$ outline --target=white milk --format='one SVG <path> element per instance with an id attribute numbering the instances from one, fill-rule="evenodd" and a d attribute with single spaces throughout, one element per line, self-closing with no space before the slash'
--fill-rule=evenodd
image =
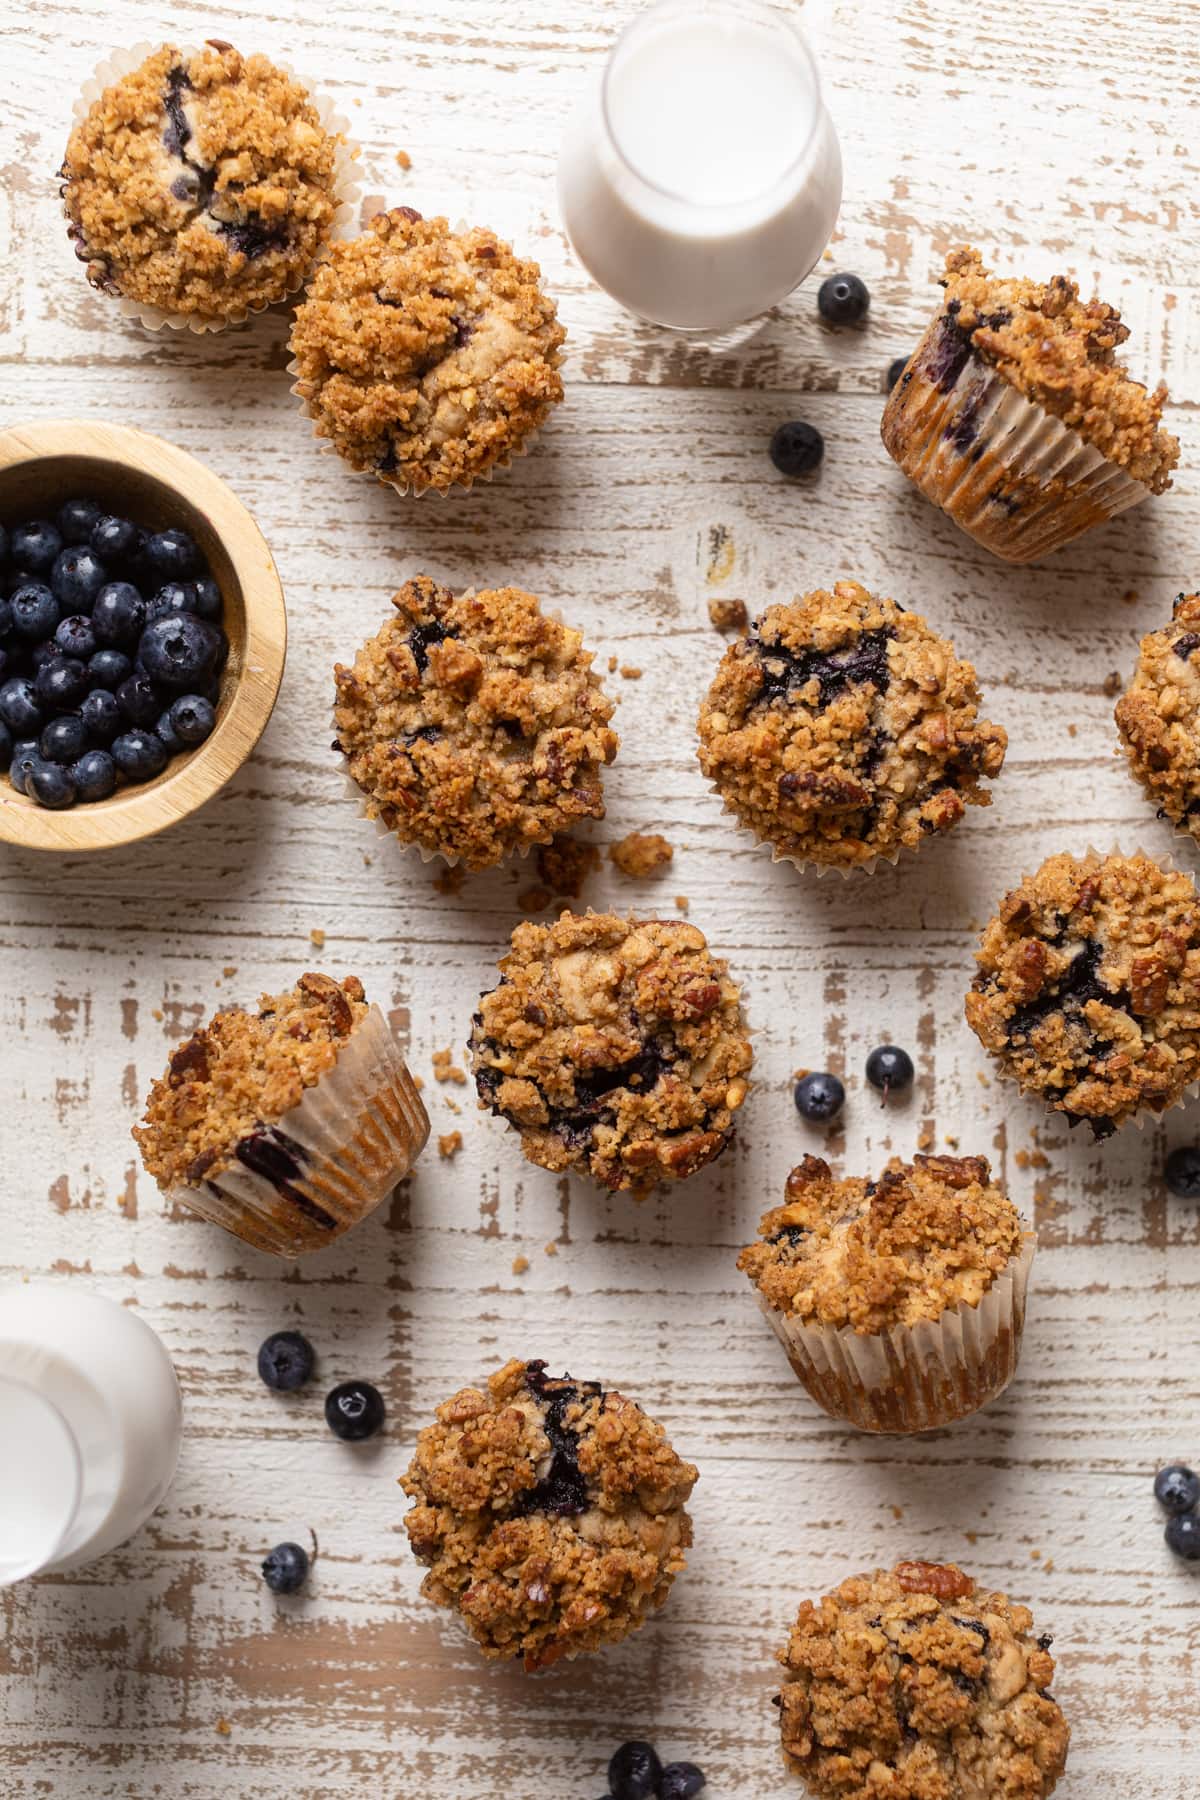
<path id="1" fill-rule="evenodd" d="M 688 330 L 719 331 L 754 316 L 781 300 L 813 268 L 835 224 L 841 196 L 841 160 L 834 129 L 821 101 L 817 70 L 804 40 L 786 13 L 754 0 L 662 0 L 632 22 L 614 48 L 599 84 L 589 93 L 567 130 L 559 162 L 559 203 L 572 246 L 595 280 L 626 308 L 654 322 Z"/>
<path id="2" fill-rule="evenodd" d="M 0 1471 L 0 1587 L 47 1569 L 74 1566 L 94 1559 L 131 1537 L 165 1496 L 174 1473 L 180 1441 L 181 1415 L 179 1388 L 171 1362 L 155 1333 L 130 1310 L 72 1285 L 30 1283 L 0 1288 Z"/>

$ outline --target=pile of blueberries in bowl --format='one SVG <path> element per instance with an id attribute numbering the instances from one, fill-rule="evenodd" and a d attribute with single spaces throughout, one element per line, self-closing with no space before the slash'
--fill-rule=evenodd
<path id="1" fill-rule="evenodd" d="M 164 770 L 172 756 L 201 744 L 214 729 L 221 671 L 230 648 L 221 624 L 222 596 L 191 536 L 177 528 L 149 531 L 132 520 L 109 513 L 95 499 L 75 498 L 61 506 L 54 521 L 37 519 L 0 529 L 0 765 L 15 790 L 42 806 L 57 809 L 110 796 L 120 782 L 150 781 Z"/>

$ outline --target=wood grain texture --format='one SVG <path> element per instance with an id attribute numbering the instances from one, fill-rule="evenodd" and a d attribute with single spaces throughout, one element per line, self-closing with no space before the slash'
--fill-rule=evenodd
<path id="1" fill-rule="evenodd" d="M 280 703 L 257 753 L 214 802 L 159 840 L 79 859 L 0 854 L 0 1041 L 5 1045 L 3 1274 L 58 1273 L 133 1304 L 166 1338 L 185 1387 L 187 1441 L 171 1499 L 132 1544 L 89 1570 L 0 1595 L 0 1791 L 14 1800 L 140 1800 L 593 1797 L 614 1744 L 634 1732 L 705 1765 L 714 1797 L 797 1793 L 776 1760 L 771 1657 L 800 1598 L 900 1555 L 952 1558 L 1032 1605 L 1062 1660 L 1055 1686 L 1075 1731 L 1063 1796 L 1191 1800 L 1200 1764 L 1188 1664 L 1200 1645 L 1195 1579 L 1166 1555 L 1148 1478 L 1168 1456 L 1196 1456 L 1200 1216 L 1161 1187 L 1164 1146 L 1188 1139 L 1194 1113 L 1092 1149 L 994 1081 L 960 1016 L 976 927 L 1011 880 L 1053 850 L 1116 843 L 1196 859 L 1152 814 L 1117 757 L 1107 681 L 1196 576 L 1200 303 L 1195 8 L 1024 0 L 976 13 L 948 0 L 825 0 L 805 6 L 846 156 L 847 190 L 836 255 L 872 286 L 870 327 L 834 335 L 817 322 L 812 281 L 737 353 L 722 358 L 620 316 L 571 260 L 556 220 L 553 161 L 569 106 L 630 8 L 577 0 L 440 0 L 368 16 L 351 0 L 251 0 L 238 10 L 179 5 L 171 29 L 277 51 L 323 84 L 359 134 L 365 192 L 488 223 L 541 259 L 571 334 L 567 400 L 527 460 L 469 496 L 404 503 L 319 454 L 287 388 L 284 319 L 266 316 L 208 342 L 140 333 L 84 284 L 67 244 L 54 183 L 73 91 L 112 46 L 162 37 L 167 16 L 145 0 L 7 5 L 0 115 L 0 423 L 79 415 L 130 420 L 187 448 L 228 481 L 263 526 L 288 594 L 292 643 Z M 533 1171 L 463 1089 L 430 1082 L 431 1051 L 461 1042 L 532 874 L 523 866 L 476 879 L 451 896 L 353 814 L 327 746 L 332 667 L 379 624 L 394 586 L 419 569 L 447 581 L 529 586 L 644 678 L 613 681 L 623 742 L 596 841 L 661 829 L 677 847 L 674 868 L 653 890 L 604 869 L 587 887 L 591 903 L 669 909 L 677 892 L 743 981 L 757 1028 L 758 1084 L 733 1153 L 671 1197 L 641 1206 Z M 823 1063 L 848 1071 L 850 1101 L 831 1153 L 866 1172 L 928 1129 L 990 1155 L 1042 1237 L 1022 1371 L 1002 1400 L 956 1430 L 908 1443 L 871 1442 L 828 1423 L 804 1399 L 732 1262 L 793 1162 L 817 1143 L 791 1109 L 790 1071 Z M 415 1433 L 444 1395 L 516 1352 L 617 1382 L 655 1412 L 700 1468 L 694 1557 L 663 1615 L 622 1648 L 534 1680 L 481 1664 L 452 1621 L 421 1603 L 395 1484 Z M 972 659 L 1012 748 L 992 809 L 871 882 L 802 879 L 733 833 L 695 767 L 693 716 L 720 649 L 706 600 L 741 595 L 753 608 L 845 574 L 918 607 Z M 921 331 L 942 249 L 964 238 L 1030 274 L 1065 267 L 1127 308 L 1136 371 L 1169 380 L 1186 457 L 1174 491 L 1031 570 L 991 562 L 906 486 L 877 441 L 883 370 Z M 127 1133 L 170 1046 L 221 1001 L 255 996 L 312 965 L 359 974 L 408 1039 L 435 1128 L 466 1137 L 452 1165 L 429 1151 L 393 1203 L 323 1256 L 288 1270 L 160 1203 Z M 358 1451 L 327 1436 L 316 1398 L 271 1397 L 253 1374 L 257 1342 L 285 1323 L 310 1333 L 325 1383 L 363 1372 L 386 1390 L 388 1432 Z M 763 454 L 771 428 L 799 411 L 826 433 L 827 460 L 815 481 L 783 484 Z M 313 1527 L 322 1547 L 309 1597 L 276 1602 L 256 1577 L 266 1547 Z M 881 1112 L 860 1082 L 866 1049 L 888 1036 L 915 1049 L 919 1079 L 910 1103 Z"/>

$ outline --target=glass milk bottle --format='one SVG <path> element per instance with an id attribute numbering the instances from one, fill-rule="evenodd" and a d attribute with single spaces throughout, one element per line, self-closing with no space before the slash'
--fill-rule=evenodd
<path id="1" fill-rule="evenodd" d="M 568 127 L 559 160 L 559 201 L 564 224 L 576 254 L 598 284 L 630 311 L 652 322 L 683 330 L 716 333 L 760 314 L 786 296 L 813 268 L 836 222 L 842 190 L 841 157 L 834 128 L 822 101 L 816 64 L 803 36 L 787 14 L 758 0 L 662 0 L 628 25 Z"/>
<path id="2" fill-rule="evenodd" d="M 6 1448 L 0 1459 L 0 1587 L 47 1570 L 79 1566 L 111 1550 L 133 1535 L 164 1498 L 174 1474 L 180 1442 L 181 1408 L 178 1382 L 167 1352 L 151 1328 L 127 1308 L 67 1283 L 27 1283 L 0 1288 L 0 1441 Z"/>

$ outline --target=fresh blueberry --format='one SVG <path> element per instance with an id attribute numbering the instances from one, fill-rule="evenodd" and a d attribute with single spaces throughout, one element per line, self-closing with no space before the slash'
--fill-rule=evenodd
<path id="1" fill-rule="evenodd" d="M 122 714 L 131 724 L 144 727 L 154 726 L 163 710 L 163 696 L 156 685 L 146 673 L 135 670 L 116 690 L 116 700 Z"/>
<path id="2" fill-rule="evenodd" d="M 94 628 L 98 643 L 109 646 L 133 645 L 138 639 L 145 621 L 145 602 L 137 588 L 127 582 L 120 581 L 105 584 L 96 596 L 92 614 Z"/>
<path id="3" fill-rule="evenodd" d="M 802 420 L 787 421 L 776 428 L 770 443 L 770 456 L 776 468 L 786 476 L 799 476 L 810 472 L 820 465 L 824 452 L 824 441 L 820 431 Z"/>
<path id="4" fill-rule="evenodd" d="M 70 712 L 79 706 L 89 690 L 89 681 L 84 664 L 74 658 L 59 655 L 39 668 L 34 680 L 35 694 L 40 704 L 49 712 Z"/>
<path id="5" fill-rule="evenodd" d="M 894 1045 L 886 1044 L 873 1049 L 867 1058 L 865 1070 L 867 1081 L 882 1093 L 885 1104 L 889 1094 L 904 1091 L 913 1083 L 915 1072 L 912 1060 L 906 1051 Z"/>
<path id="6" fill-rule="evenodd" d="M 1166 1524 L 1164 1535 L 1168 1547 L 1176 1556 L 1189 1561 L 1200 1560 L 1200 1517 L 1194 1511 L 1171 1517 Z"/>
<path id="7" fill-rule="evenodd" d="M 36 643 L 52 638 L 60 619 L 60 609 L 50 588 L 37 582 L 21 586 L 10 598 L 12 630 L 17 637 Z"/>
<path id="8" fill-rule="evenodd" d="M 195 587 L 190 583 L 170 582 L 159 588 L 148 603 L 146 611 L 146 621 L 172 614 L 198 612 Z"/>
<path id="9" fill-rule="evenodd" d="M 0 684 L 10 677 L 17 666 L 15 659 L 8 649 L 0 647 Z"/>
<path id="10" fill-rule="evenodd" d="M 374 1435 L 384 1423 L 385 1409 L 382 1396 L 372 1384 L 364 1380 L 352 1380 L 336 1386 L 326 1397 L 324 1408 L 326 1421 L 333 1434 L 344 1441 L 360 1441 Z"/>
<path id="11" fill-rule="evenodd" d="M 116 696 L 105 688 L 95 688 L 86 694 L 80 706 L 80 713 L 89 741 L 96 745 L 107 745 L 123 728 L 126 722 Z"/>
<path id="12" fill-rule="evenodd" d="M 296 1390 L 305 1385 L 312 1375 L 315 1363 L 315 1353 L 309 1340 L 299 1331 L 286 1330 L 272 1333 L 260 1346 L 257 1358 L 258 1373 L 264 1384 L 275 1391 L 288 1392 Z"/>
<path id="13" fill-rule="evenodd" d="M 195 572 L 200 562 L 199 553 L 193 539 L 185 532 L 177 528 L 167 528 L 148 537 L 142 551 L 142 560 L 145 566 L 164 581 L 183 580 Z"/>
<path id="14" fill-rule="evenodd" d="M 908 364 L 909 358 L 902 356 L 893 360 L 888 367 L 885 378 L 888 393 L 896 386 Z"/>
<path id="15" fill-rule="evenodd" d="M 170 688 L 192 690 L 204 684 L 216 669 L 224 639 L 218 628 L 192 614 L 178 613 L 152 620 L 142 633 L 138 647 L 138 656 L 150 676 Z"/>
<path id="16" fill-rule="evenodd" d="M 13 732 L 27 736 L 40 730 L 43 720 L 43 712 L 37 701 L 33 683 L 27 677 L 14 677 L 0 686 L 0 718 Z"/>
<path id="17" fill-rule="evenodd" d="M 807 1074 L 797 1081 L 794 1091 L 794 1100 L 797 1109 L 804 1118 L 813 1122 L 826 1122 L 834 1118 L 841 1110 L 845 1100 L 844 1085 L 838 1077 L 827 1072 L 820 1071 Z"/>
<path id="18" fill-rule="evenodd" d="M 95 599 L 107 580 L 107 573 L 104 563 L 87 546 L 73 546 L 63 550 L 54 563 L 50 581 L 51 588 L 65 613 L 90 613 Z"/>
<path id="19" fill-rule="evenodd" d="M 76 786 L 79 799 L 86 802 L 104 799 L 114 791 L 117 778 L 116 765 L 111 755 L 104 749 L 89 749 L 72 765 L 69 772 Z"/>
<path id="20" fill-rule="evenodd" d="M 1154 1479 L 1154 1492 L 1156 1500 L 1170 1514 L 1180 1514 L 1192 1511 L 1200 1501 L 1200 1477 L 1184 1465 L 1174 1464 L 1160 1468 Z"/>
<path id="21" fill-rule="evenodd" d="M 55 526 L 46 520 L 35 520 L 15 527 L 11 532 L 10 553 L 13 562 L 35 574 L 41 575 L 50 571 L 63 546 L 63 541 Z"/>
<path id="22" fill-rule="evenodd" d="M 98 557 L 108 565 L 128 565 L 136 556 L 142 541 L 142 534 L 132 521 L 116 515 L 104 515 L 95 522 L 89 541 L 92 549 Z"/>
<path id="23" fill-rule="evenodd" d="M 14 743 L 9 774 L 11 785 L 19 793 L 24 794 L 26 790 L 26 781 L 29 769 L 35 764 L 42 761 L 36 740 L 23 740 Z"/>
<path id="24" fill-rule="evenodd" d="M 65 765 L 75 762 L 82 754 L 86 746 L 87 733 L 81 715 L 73 713 L 65 713 L 53 719 L 44 727 L 39 740 L 39 750 L 42 758 L 50 762 Z"/>
<path id="25" fill-rule="evenodd" d="M 1164 1167 L 1164 1178 L 1169 1191 L 1178 1197 L 1191 1200 L 1200 1198 L 1200 1146 L 1179 1146 L 1168 1154 Z"/>
<path id="26" fill-rule="evenodd" d="M 215 713 L 213 705 L 204 697 L 188 694 L 176 699 L 169 710 L 170 721 L 174 732 L 184 746 L 191 747 L 203 742 L 211 733 L 215 725 Z"/>
<path id="27" fill-rule="evenodd" d="M 99 502 L 86 497 L 78 497 L 66 501 L 57 514 L 57 527 L 64 547 L 88 544 L 92 531 L 104 511 Z"/>
<path id="28" fill-rule="evenodd" d="M 864 282 L 854 274 L 836 273 L 826 278 L 820 285 L 817 300 L 819 313 L 828 323 L 839 325 L 857 324 L 864 318 L 869 308 L 870 294 Z"/>
<path id="29" fill-rule="evenodd" d="M 118 736 L 112 743 L 111 754 L 118 768 L 132 781 L 146 781 L 158 775 L 166 766 L 168 759 L 166 750 L 159 739 L 151 732 L 139 728 L 135 728 Z"/>
<path id="30" fill-rule="evenodd" d="M 180 752 L 186 747 L 178 736 L 172 723 L 170 707 L 159 715 L 153 726 L 154 733 L 171 756 Z"/>
<path id="31" fill-rule="evenodd" d="M 88 660 L 88 673 L 93 686 L 114 690 L 132 673 L 132 663 L 125 654 L 115 649 L 106 647 L 100 649 Z"/>
<path id="32" fill-rule="evenodd" d="M 54 633 L 55 644 L 64 655 L 87 662 L 96 651 L 97 645 L 92 621 L 88 616 L 76 614 L 61 619 Z"/>
<path id="33" fill-rule="evenodd" d="M 59 810 L 73 805 L 77 798 L 77 789 L 67 770 L 57 763 L 38 759 L 27 766 L 25 793 L 41 806 L 48 809 Z"/>
<path id="34" fill-rule="evenodd" d="M 29 664 L 35 676 L 45 665 L 61 660 L 62 654 L 54 640 L 51 638 L 34 644 L 28 652 Z"/>
<path id="35" fill-rule="evenodd" d="M 7 771 L 11 763 L 13 754 L 13 740 L 10 728 L 0 720 L 0 773 Z"/>
<path id="36" fill-rule="evenodd" d="M 222 596 L 217 582 L 210 577 L 203 577 L 192 584 L 196 599 L 195 612 L 205 619 L 214 620 L 220 616 L 222 608 Z"/>
<path id="37" fill-rule="evenodd" d="M 676 1762 L 664 1767 L 658 1792 L 660 1800 L 691 1800 L 706 1787 L 706 1778 L 698 1766 L 690 1762 Z"/>
<path id="38" fill-rule="evenodd" d="M 613 1800 L 649 1800 L 658 1793 L 663 1771 L 659 1758 L 651 1745 L 641 1741 L 630 1741 L 621 1745 L 611 1758 L 608 1768 L 608 1781 Z"/>
<path id="39" fill-rule="evenodd" d="M 299 1545 L 293 1542 L 284 1542 L 272 1549 L 262 1563 L 262 1573 L 265 1583 L 272 1592 L 278 1594 L 289 1594 L 297 1592 L 304 1586 L 309 1574 L 310 1560 L 308 1553 Z"/>

